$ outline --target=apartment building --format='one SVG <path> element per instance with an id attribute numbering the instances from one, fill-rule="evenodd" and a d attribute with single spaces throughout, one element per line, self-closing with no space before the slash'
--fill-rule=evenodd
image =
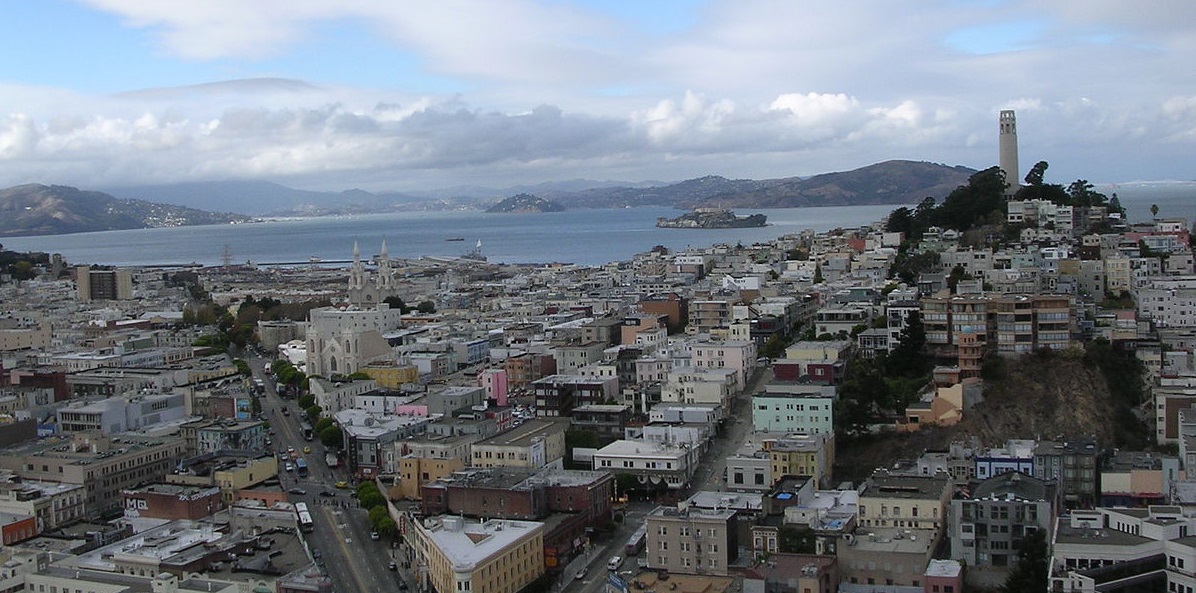
<path id="1" fill-rule="evenodd" d="M 407 537 L 416 555 L 415 568 L 419 589 L 441 593 L 516 593 L 544 574 L 544 524 L 536 522 L 501 519 L 473 521 L 453 516 L 439 516 L 413 522 Z"/>
<path id="2" fill-rule="evenodd" d="M 532 419 L 511 430 L 475 443 L 471 447 L 471 467 L 504 467 L 538 469 L 546 467 L 563 468 L 563 460 L 565 453 L 565 433 L 569 425 L 567 421 L 546 419 Z"/>
<path id="3" fill-rule="evenodd" d="M 593 466 L 595 470 L 636 476 L 644 483 L 665 484 L 668 489 L 677 490 L 686 488 L 700 461 L 700 448 L 631 440 L 618 440 L 596 451 L 593 457 Z"/>
<path id="4" fill-rule="evenodd" d="M 833 405 L 836 399 L 836 391 L 834 387 L 787 382 L 775 382 L 767 384 L 765 393 L 758 393 L 752 397 L 752 419 L 754 430 L 761 432 L 819 434 L 833 434 L 834 426 Z"/>
<path id="5" fill-rule="evenodd" d="M 707 509 L 689 508 L 684 502 L 676 507 L 658 507 L 648 514 L 645 520 L 647 527 L 646 547 L 644 553 L 648 569 L 680 574 L 727 575 L 729 566 L 738 556 L 738 531 L 734 522 L 736 511 L 732 509 Z"/>
<path id="6" fill-rule="evenodd" d="M 953 491 L 951 481 L 944 475 L 933 477 L 893 475 L 881 469 L 867 480 L 859 501 L 859 526 L 864 527 L 930 529 L 942 534 L 949 499 Z"/>
<path id="7" fill-rule="evenodd" d="M 691 359 L 693 367 L 699 370 L 711 369 L 720 370 L 731 370 L 735 372 L 735 383 L 733 388 L 737 391 L 741 391 L 746 387 L 746 383 L 751 371 L 755 366 L 757 358 L 757 351 L 755 342 L 747 341 L 727 341 L 723 342 L 700 342 L 693 345 Z"/>
<path id="8" fill-rule="evenodd" d="M 30 444 L 6 449 L 0 457 L 0 469 L 6 469 L 26 480 L 40 480 L 82 485 L 86 492 L 84 503 L 88 516 L 95 516 L 121 508 L 123 490 L 147 482 L 162 480 L 184 456 L 185 448 L 184 440 L 176 437 L 158 438 L 130 437 L 108 438 L 93 434 L 77 434 L 70 437 L 52 437 Z"/>
<path id="9" fill-rule="evenodd" d="M 796 434 L 774 439 L 765 439 L 762 443 L 763 450 L 768 454 L 771 474 L 775 480 L 786 475 L 799 476 L 808 476 L 813 480 L 815 488 L 823 487 L 830 482 L 835 457 L 833 433 L 816 433 L 812 434 Z"/>
<path id="10" fill-rule="evenodd" d="M 74 522 L 81 521 L 85 516 L 84 503 L 86 492 L 84 487 L 77 484 L 35 481 L 0 482 L 0 512 L 22 515 L 35 516 L 37 533 L 54 530 Z"/>
<path id="11" fill-rule="evenodd" d="M 981 584 L 1001 583 L 1018 562 L 1020 547 L 1025 538 L 1035 531 L 1043 531 L 1048 542 L 1053 540 L 1054 520 L 1060 508 L 1059 492 L 1054 482 L 1047 482 L 1019 472 L 1010 472 L 972 483 L 965 494 L 951 499 L 948 525 L 952 559 L 964 561 L 970 571 L 977 570 L 985 573 L 983 581 L 968 574 L 969 579 Z"/>

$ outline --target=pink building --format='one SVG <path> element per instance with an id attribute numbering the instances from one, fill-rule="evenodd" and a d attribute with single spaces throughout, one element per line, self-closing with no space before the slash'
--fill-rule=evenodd
<path id="1" fill-rule="evenodd" d="M 757 356 L 755 343 L 750 341 L 727 341 L 723 342 L 708 342 L 694 344 L 692 357 L 693 365 L 697 370 L 735 370 L 735 391 L 742 391 L 746 386 L 746 380 L 750 371 L 755 365 Z"/>
<path id="2" fill-rule="evenodd" d="M 925 571 L 923 581 L 923 593 L 962 593 L 963 589 L 962 564 L 955 560 L 930 560 Z"/>
<path id="3" fill-rule="evenodd" d="M 478 376 L 479 385 L 484 388 L 486 398 L 495 400 L 498 406 L 503 407 L 507 405 L 507 398 L 509 389 L 507 373 L 505 369 L 487 369 Z"/>

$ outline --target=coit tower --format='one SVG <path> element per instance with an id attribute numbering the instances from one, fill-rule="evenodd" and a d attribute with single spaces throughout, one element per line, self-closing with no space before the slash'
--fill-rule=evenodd
<path id="1" fill-rule="evenodd" d="M 999 166 L 1004 174 L 1007 185 L 1006 194 L 1011 195 L 1015 193 L 1019 187 L 1021 180 L 1018 167 L 1018 147 L 1015 110 L 1002 110 L 999 114 Z"/>

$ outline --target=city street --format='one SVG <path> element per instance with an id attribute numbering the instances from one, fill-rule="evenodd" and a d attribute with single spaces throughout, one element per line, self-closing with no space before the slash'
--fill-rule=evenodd
<path id="1" fill-rule="evenodd" d="M 371 541 L 367 514 L 350 494 L 352 490 L 335 488 L 336 481 L 350 481 L 344 470 L 328 468 L 325 462 L 325 448 L 319 440 L 305 441 L 300 429 L 301 420 L 295 400 L 284 400 L 277 394 L 273 378 L 262 371 L 271 361 L 260 357 L 247 358 L 256 379 L 262 379 L 266 386 L 265 393 L 259 397 L 263 414 L 275 434 L 271 435 L 274 451 L 285 451 L 291 446 L 309 461 L 309 477 L 301 479 L 292 472 L 278 472 L 282 489 L 299 488 L 306 491 L 304 495 L 288 494 L 290 502 L 306 502 L 310 508 L 315 526 L 314 532 L 303 535 L 313 553 L 318 555 L 317 562 L 333 580 L 336 591 L 399 591 L 399 574 L 386 568 L 391 558 L 388 540 Z M 311 447 L 311 454 L 302 454 L 304 446 Z M 282 407 L 290 408 L 291 415 L 283 415 Z M 334 496 L 322 496 L 322 492 L 331 492 Z"/>

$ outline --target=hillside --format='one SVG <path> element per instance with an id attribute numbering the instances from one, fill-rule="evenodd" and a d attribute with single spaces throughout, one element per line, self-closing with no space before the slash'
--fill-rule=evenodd
<path id="1" fill-rule="evenodd" d="M 1048 355 L 1035 354 L 1005 361 L 997 380 L 986 382 L 984 401 L 968 412 L 959 424 L 946 428 L 925 428 L 919 432 L 905 435 L 889 434 L 855 442 L 846 442 L 837 449 L 836 476 L 840 479 L 858 479 L 869 474 L 874 468 L 887 466 L 900 459 L 914 459 L 926 449 L 946 449 L 951 442 L 976 440 L 983 446 L 997 446 L 1011 438 L 1052 439 L 1062 436 L 1094 436 L 1101 442 L 1121 447 L 1147 447 L 1145 426 L 1132 417 L 1131 407 L 1116 396 L 1099 365 L 1081 355 L 1058 354 Z"/>
<path id="2" fill-rule="evenodd" d="M 112 230 L 248 222 L 249 218 L 237 214 L 215 213 L 189 208 L 128 199 L 119 199 L 101 192 L 79 190 L 73 187 L 30 184 L 0 190 L 0 236 L 51 235 Z"/>
<path id="3" fill-rule="evenodd" d="M 564 211 L 565 207 L 558 203 L 525 193 L 521 193 L 507 198 L 488 208 L 485 212 L 492 213 L 531 213 Z"/>
<path id="4" fill-rule="evenodd" d="M 356 189 L 337 192 L 301 190 L 263 181 L 217 181 L 148 186 L 105 188 L 117 197 L 220 210 L 233 210 L 259 216 L 322 216 L 422 210 L 486 209 L 500 195 L 529 194 L 569 209 L 588 208 L 619 208 L 643 206 L 743 208 L 776 208 L 878 204 L 912 204 L 929 195 L 939 200 L 967 181 L 970 169 L 925 162 L 893 160 L 849 171 L 828 173 L 808 178 L 794 177 L 762 180 L 733 179 L 712 175 L 672 183 L 650 182 L 606 182 L 579 180 L 517 186 L 501 189 L 467 186 L 421 192 L 373 192 Z"/>

